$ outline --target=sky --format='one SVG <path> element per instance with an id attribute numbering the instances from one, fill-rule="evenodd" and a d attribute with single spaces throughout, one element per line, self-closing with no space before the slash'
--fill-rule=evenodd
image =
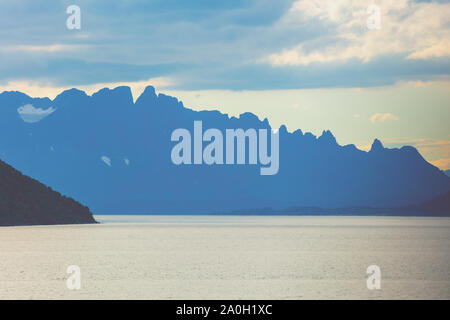
<path id="1" fill-rule="evenodd" d="M 18 90 L 33 96 L 53 98 L 63 90 L 74 87 L 93 93 L 101 88 L 128 85 L 132 88 L 135 100 L 146 85 L 152 85 L 160 92 L 178 97 L 186 106 L 197 110 L 216 109 L 235 115 L 251 111 L 262 119 L 267 117 L 274 127 L 284 124 L 292 131 L 298 128 L 320 135 L 323 130 L 331 130 L 340 144 L 354 144 L 366 151 L 377 137 L 388 147 L 415 145 L 426 159 L 442 169 L 450 169 L 450 26 L 450 1 L 374 0 L 189 0 L 140 0 L 92 1 L 0 0 L 0 90 Z M 68 29 L 67 20 L 73 23 L 72 11 L 67 14 L 67 8 L 72 5 L 80 7 L 80 28 Z"/>

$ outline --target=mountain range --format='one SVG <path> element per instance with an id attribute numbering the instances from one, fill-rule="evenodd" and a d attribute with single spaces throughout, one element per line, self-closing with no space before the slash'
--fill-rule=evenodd
<path id="1" fill-rule="evenodd" d="M 202 121 L 204 129 L 217 128 L 223 132 L 227 129 L 272 129 L 267 119 L 261 120 L 251 112 L 235 117 L 216 111 L 195 111 L 187 108 L 176 98 L 156 93 L 154 88 L 149 85 L 134 103 L 130 88 L 103 89 L 91 95 L 76 89 L 64 91 L 53 100 L 46 98 L 33 98 L 21 92 L 3 92 L 0 96 L 0 158 L 24 173 L 81 202 L 97 214 L 149 214 L 154 213 L 181 214 L 239 210 L 268 207 L 280 209 L 292 207 L 316 207 L 327 208 L 350 207 L 391 207 L 416 205 L 450 192 L 450 178 L 437 168 L 426 161 L 415 148 L 408 146 L 397 149 L 387 149 L 376 138 L 369 152 L 360 150 L 354 145 L 340 146 L 330 131 L 325 131 L 318 137 L 300 130 L 289 132 L 284 125 L 279 128 L 279 172 L 274 175 L 260 175 L 258 165 L 176 165 L 171 160 L 171 151 L 175 144 L 171 139 L 172 132 L 178 128 L 193 129 L 193 121 Z"/>

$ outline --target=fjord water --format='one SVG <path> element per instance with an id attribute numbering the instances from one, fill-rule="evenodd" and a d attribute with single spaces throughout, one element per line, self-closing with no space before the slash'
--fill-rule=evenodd
<path id="1" fill-rule="evenodd" d="M 240 216 L 96 216 L 101 224 L 93 225 L 36 226 L 0 228 L 0 299 L 256 299 L 450 299 L 450 218 L 390 217 L 324 217 Z M 366 270 L 372 264 L 381 268 L 381 290 L 368 290 L 366 284 Z M 68 265 L 78 265 L 81 270 L 81 289 L 67 290 L 66 281 L 70 275 L 66 273 Z"/>

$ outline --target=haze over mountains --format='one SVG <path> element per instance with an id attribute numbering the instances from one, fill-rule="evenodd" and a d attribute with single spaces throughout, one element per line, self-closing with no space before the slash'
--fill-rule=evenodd
<path id="1" fill-rule="evenodd" d="M 244 113 L 238 119 L 215 111 L 194 111 L 186 108 L 175 98 L 155 93 L 154 87 L 147 87 L 134 104 L 129 87 L 119 87 L 112 90 L 104 89 L 90 96 L 76 89 L 65 91 L 52 100 L 32 98 L 20 92 L 3 92 L 0 96 L 0 158 L 24 173 L 81 202 L 97 214 L 199 213 L 269 207 L 281 209 L 290 207 L 309 206 L 332 208 L 357 206 L 390 207 L 418 204 L 448 192 L 450 188 L 450 178 L 437 168 L 425 161 L 415 148 L 387 149 L 376 139 L 369 152 L 359 150 L 353 145 L 339 146 L 331 132 L 326 131 L 319 137 L 298 130 L 290 134 L 283 125 L 279 130 L 280 138 L 279 173 L 272 176 L 260 176 L 260 165 L 174 165 L 171 160 L 171 151 L 175 143 L 170 140 L 172 131 L 178 128 L 193 130 L 193 122 L 201 119 L 205 131 L 209 128 L 226 129 L 271 128 L 267 119 L 262 121 L 250 113 Z"/>

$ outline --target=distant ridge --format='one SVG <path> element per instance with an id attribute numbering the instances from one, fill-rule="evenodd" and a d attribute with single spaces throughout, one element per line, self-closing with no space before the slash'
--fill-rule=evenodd
<path id="1" fill-rule="evenodd" d="M 75 224 L 96 223 L 89 209 L 70 198 L 63 196 L 35 180 L 23 175 L 18 171 L 0 160 L 0 226 L 35 225 L 68 224 Z"/>
<path id="2" fill-rule="evenodd" d="M 357 149 L 354 145 L 339 146 L 331 132 L 326 130 L 319 137 L 297 130 L 291 133 L 283 125 L 279 129 L 280 140 L 279 173 L 272 176 L 259 176 L 259 166 L 200 165 L 176 166 L 170 161 L 170 154 L 174 143 L 170 141 L 171 132 L 177 128 L 192 128 L 194 121 L 201 120 L 204 128 L 216 128 L 220 130 L 239 128 L 271 129 L 268 119 L 261 120 L 252 113 L 244 113 L 237 117 L 231 117 L 218 111 L 194 111 L 184 107 L 176 98 L 156 93 L 154 88 L 148 86 L 134 104 L 130 88 L 103 89 L 90 96 L 76 89 L 64 91 L 53 100 L 32 98 L 20 92 L 3 92 L 0 96 L 0 157 L 24 173 L 86 204 L 97 214 L 203 213 L 267 207 L 278 209 L 294 207 L 344 208 L 349 207 L 396 207 L 420 204 L 450 191 L 450 178 L 423 158 L 415 148 L 408 146 L 397 149 L 386 149 L 377 138 L 368 152 Z M 39 122 L 31 123 L 25 122 L 18 113 L 18 108 L 28 104 L 41 110 L 55 110 Z"/>
<path id="3" fill-rule="evenodd" d="M 423 203 L 413 207 L 413 211 L 420 212 L 424 212 L 428 215 L 439 216 L 450 216 L 450 192 L 446 192 L 448 193 L 443 194 Z"/>
<path id="4" fill-rule="evenodd" d="M 283 215 L 291 216 L 314 215 L 321 215 L 364 216 L 425 216 L 446 217 L 450 217 L 450 192 L 446 193 L 421 204 L 408 206 L 387 208 L 363 207 L 330 208 L 308 207 L 293 207 L 280 210 L 276 210 L 269 208 L 238 210 L 231 212 L 214 212 L 209 215 Z"/>
<path id="5" fill-rule="evenodd" d="M 444 173 L 448 176 L 450 177 L 450 170 L 445 170 Z"/>

